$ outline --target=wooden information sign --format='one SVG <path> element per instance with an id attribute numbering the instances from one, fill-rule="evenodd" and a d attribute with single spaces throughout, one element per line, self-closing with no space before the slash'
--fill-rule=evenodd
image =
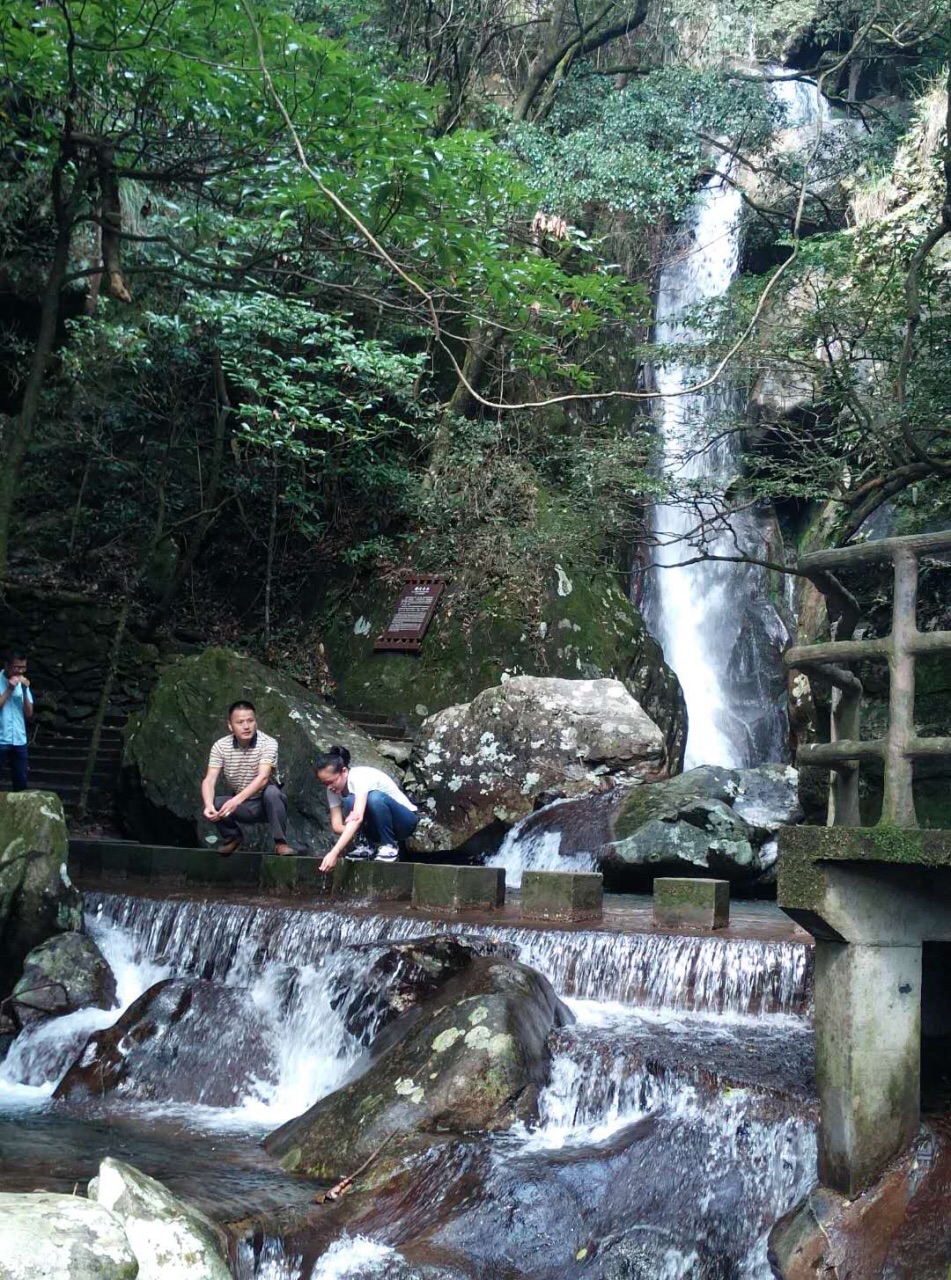
<path id="1" fill-rule="evenodd" d="M 374 650 L 416 652 L 421 648 L 422 640 L 433 616 L 438 599 L 445 586 L 445 579 L 432 575 L 416 575 L 406 580 L 394 614 L 389 624 L 374 643 Z"/>

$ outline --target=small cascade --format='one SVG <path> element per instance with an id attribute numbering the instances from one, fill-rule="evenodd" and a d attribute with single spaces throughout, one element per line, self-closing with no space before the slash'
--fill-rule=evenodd
<path id="1" fill-rule="evenodd" d="M 439 934 L 463 935 L 476 946 L 502 947 L 546 976 L 560 995 L 658 1008 L 685 1009 L 739 1015 L 808 1013 L 811 990 L 811 948 L 796 943 L 600 931 L 514 928 L 460 922 L 349 913 L 338 909 L 316 910 L 185 901 L 165 901 L 99 893 L 86 895 L 94 916 L 129 931 L 141 955 L 154 963 L 174 963 L 175 970 L 251 987 L 265 967 L 322 968 L 332 953 L 346 950 L 345 966 L 353 963 L 354 948 Z"/>
<path id="2" fill-rule="evenodd" d="M 520 889 L 523 872 L 527 870 L 586 872 L 596 870 L 594 851 L 602 842 L 589 821 L 579 841 L 578 833 L 570 831 L 562 820 L 571 817 L 575 808 L 569 801 L 557 800 L 520 820 L 506 834 L 498 851 L 487 860 L 486 865 L 505 868 L 507 889 Z M 590 841 L 589 850 L 582 847 L 586 841 Z"/>
<path id="3" fill-rule="evenodd" d="M 49 1094 L 67 1067 L 77 1056 L 92 1033 L 109 1027 L 146 989 L 170 975 L 169 967 L 153 958 L 137 959 L 135 942 L 129 933 L 115 928 L 101 931 L 95 939 L 116 980 L 116 1007 L 110 1010 L 87 1007 L 62 1017 L 36 1023 L 19 1034 L 0 1066 L 0 1101 L 36 1102 Z"/>

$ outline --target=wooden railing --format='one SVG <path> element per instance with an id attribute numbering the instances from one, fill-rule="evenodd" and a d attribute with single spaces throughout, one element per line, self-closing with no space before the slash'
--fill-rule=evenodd
<path id="1" fill-rule="evenodd" d="M 891 631 L 888 637 L 865 640 L 846 639 L 788 649 L 783 657 L 787 666 L 833 685 L 831 742 L 799 746 L 796 759 L 798 765 L 826 766 L 835 771 L 831 812 L 832 825 L 859 825 L 859 762 L 878 759 L 884 766 L 884 793 L 880 823 L 906 827 L 917 825 L 913 794 L 913 768 L 915 759 L 951 756 L 951 737 L 917 737 L 914 724 L 915 658 L 951 651 L 951 631 L 919 632 L 916 616 L 919 559 L 924 555 L 951 550 L 951 530 L 936 533 L 892 538 L 812 553 L 802 558 L 800 569 L 830 571 L 890 560 L 893 566 L 894 582 Z M 886 659 L 890 678 L 888 727 L 885 738 L 861 741 L 862 684 L 849 665 L 867 659 Z"/>

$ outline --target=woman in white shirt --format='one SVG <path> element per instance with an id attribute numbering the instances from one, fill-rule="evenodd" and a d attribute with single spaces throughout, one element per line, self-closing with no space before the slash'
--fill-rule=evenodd
<path id="1" fill-rule="evenodd" d="M 399 842 L 407 839 L 417 827 L 419 816 L 416 807 L 385 772 L 369 766 L 351 767 L 349 750 L 333 745 L 329 751 L 318 756 L 314 766 L 319 781 L 326 786 L 332 830 L 339 838 L 320 864 L 321 872 L 329 872 L 360 830 L 368 842 L 376 847 L 375 859 L 381 861 L 396 861 L 399 855 Z"/>

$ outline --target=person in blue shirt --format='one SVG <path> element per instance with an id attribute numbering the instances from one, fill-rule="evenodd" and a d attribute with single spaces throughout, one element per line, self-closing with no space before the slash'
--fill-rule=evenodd
<path id="1" fill-rule="evenodd" d="M 3 669 L 0 673 L 0 780 L 5 775 L 8 759 L 12 776 L 12 790 L 17 791 L 26 790 L 28 783 L 28 754 L 26 720 L 32 718 L 34 707 L 30 682 L 26 675 L 27 667 L 27 657 L 12 649 L 6 658 Z"/>

